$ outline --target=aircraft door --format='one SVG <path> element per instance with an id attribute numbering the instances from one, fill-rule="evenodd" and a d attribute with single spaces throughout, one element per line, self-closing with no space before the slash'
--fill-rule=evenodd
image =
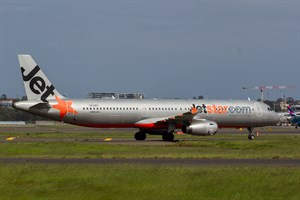
<path id="1" fill-rule="evenodd" d="M 256 116 L 258 117 L 262 117 L 262 109 L 260 104 L 258 103 L 253 103 L 255 104 L 256 112 Z"/>
<path id="2" fill-rule="evenodd" d="M 147 105 L 143 104 L 142 106 L 141 104 L 142 112 L 142 117 L 147 117 L 148 116 L 148 112 Z"/>

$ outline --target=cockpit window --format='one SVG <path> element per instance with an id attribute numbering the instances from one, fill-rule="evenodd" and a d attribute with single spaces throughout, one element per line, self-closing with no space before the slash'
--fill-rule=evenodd
<path id="1" fill-rule="evenodd" d="M 268 107 L 268 109 L 267 107 L 268 111 L 272 111 L 272 108 Z"/>

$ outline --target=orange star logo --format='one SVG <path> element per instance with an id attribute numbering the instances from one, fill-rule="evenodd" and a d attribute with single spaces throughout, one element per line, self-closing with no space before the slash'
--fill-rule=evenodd
<path id="1" fill-rule="evenodd" d="M 194 103 L 193 106 L 191 108 L 191 112 L 192 114 L 196 114 L 198 111 L 199 110 L 195 107 Z"/>
<path id="2" fill-rule="evenodd" d="M 78 114 L 78 113 L 75 109 L 74 110 L 71 106 L 73 102 L 71 100 L 69 101 L 65 101 L 61 99 L 56 95 L 55 94 L 56 101 L 57 99 L 58 104 L 52 106 L 52 108 L 56 109 L 60 111 L 60 120 L 62 120 L 67 113 Z"/>

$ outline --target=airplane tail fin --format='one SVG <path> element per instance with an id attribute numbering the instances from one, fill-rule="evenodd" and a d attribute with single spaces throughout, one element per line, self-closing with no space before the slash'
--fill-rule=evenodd
<path id="1" fill-rule="evenodd" d="M 296 115 L 294 111 L 291 107 L 292 106 L 289 106 L 287 107 L 289 114 L 293 117 L 297 116 Z"/>
<path id="2" fill-rule="evenodd" d="M 19 62 L 23 79 L 26 93 L 28 100 L 41 100 L 45 102 L 48 102 L 48 100 L 55 99 L 55 95 L 61 98 L 64 98 L 55 88 L 33 59 L 30 55 L 18 55 Z"/>

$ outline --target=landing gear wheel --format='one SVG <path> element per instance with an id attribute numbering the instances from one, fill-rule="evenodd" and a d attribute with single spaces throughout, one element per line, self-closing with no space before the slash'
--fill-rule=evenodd
<path id="1" fill-rule="evenodd" d="M 248 135 L 248 139 L 250 140 L 254 140 L 255 139 L 255 135 L 253 133 L 253 129 L 255 128 L 249 127 L 247 129 L 249 134 Z"/>
<path id="2" fill-rule="evenodd" d="M 163 142 L 164 141 L 173 141 L 174 139 L 174 134 L 172 133 L 166 133 L 162 135 Z"/>
<path id="3" fill-rule="evenodd" d="M 146 134 L 143 132 L 139 132 L 135 133 L 135 139 L 138 140 L 145 140 L 146 138 Z"/>
<path id="4" fill-rule="evenodd" d="M 256 137 L 252 134 L 249 134 L 248 137 L 249 140 L 254 140 L 255 138 Z"/>

